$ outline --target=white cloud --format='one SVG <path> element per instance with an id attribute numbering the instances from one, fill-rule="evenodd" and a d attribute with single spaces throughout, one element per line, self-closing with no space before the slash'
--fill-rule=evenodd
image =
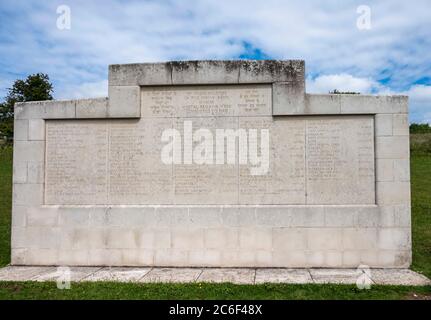
<path id="1" fill-rule="evenodd" d="M 409 100 L 410 108 L 409 107 L 410 118 L 412 121 L 417 122 L 431 123 L 431 86 L 419 85 L 414 85 L 408 90 L 401 93 L 409 96 Z"/>
<path id="2" fill-rule="evenodd" d="M 410 120 L 414 122 L 424 122 L 431 123 L 431 86 L 425 85 L 413 85 L 407 90 L 399 91 L 393 90 L 385 86 L 381 85 L 377 82 L 368 78 L 361 78 L 355 77 L 349 74 L 331 74 L 329 75 L 323 75 L 316 77 L 313 79 L 309 77 L 306 82 L 306 89 L 307 93 L 327 93 L 336 89 L 339 91 L 343 91 L 358 92 L 364 94 L 393 95 L 405 95 L 409 96 L 409 104 Z"/>
<path id="3" fill-rule="evenodd" d="M 313 79 L 309 77 L 307 80 L 306 87 L 307 92 L 312 93 L 327 93 L 336 89 L 339 91 L 347 92 L 371 93 L 375 89 L 379 87 L 377 83 L 371 79 L 367 78 L 361 78 L 355 77 L 349 74 L 341 73 L 343 74 L 322 75 L 317 77 Z"/>
<path id="4" fill-rule="evenodd" d="M 101 86 L 107 78 L 107 64 L 184 59 L 224 59 L 235 58 L 244 52 L 244 42 L 249 43 L 273 58 L 299 58 L 305 60 L 309 86 L 308 91 L 332 91 L 335 85 L 341 90 L 368 92 L 398 92 L 407 90 L 421 78 L 431 78 L 429 55 L 431 48 L 431 13 L 428 0 L 418 0 L 413 3 L 403 0 L 379 1 L 370 2 L 372 29 L 363 32 L 356 28 L 357 6 L 364 4 L 362 0 L 331 1 L 229 0 L 204 0 L 200 1 L 174 0 L 164 2 L 107 0 L 95 2 L 80 0 L 70 2 L 72 18 L 71 30 L 57 30 L 56 25 L 56 8 L 65 1 L 17 1 L 12 4 L 0 3 L 1 24 L 0 33 L 0 78 L 15 79 L 34 72 L 47 72 L 55 83 L 55 97 L 70 98 L 85 94 L 92 96 L 102 94 Z M 377 81 L 386 77 L 385 87 L 380 87 Z"/>
<path id="5" fill-rule="evenodd" d="M 70 85 L 60 91 L 56 98 L 61 99 L 76 99 L 83 98 L 106 97 L 108 94 L 108 80 L 100 80 L 102 81 L 84 83 L 76 85 Z"/>

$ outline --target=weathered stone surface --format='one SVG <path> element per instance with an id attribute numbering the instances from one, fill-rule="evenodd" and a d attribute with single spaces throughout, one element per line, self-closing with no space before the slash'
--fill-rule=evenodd
<path id="1" fill-rule="evenodd" d="M 256 270 L 252 269 L 243 268 L 239 269 L 227 269 L 209 268 L 207 269 L 203 269 L 202 273 L 197 280 L 199 282 L 206 282 L 221 283 L 228 282 L 238 284 L 246 284 L 254 282 L 255 274 Z"/>
<path id="2" fill-rule="evenodd" d="M 140 279 L 140 282 L 171 282 L 180 283 L 195 282 L 200 275 L 203 269 L 185 268 L 156 268 L 148 272 L 144 277 Z"/>
<path id="3" fill-rule="evenodd" d="M 107 112 L 107 118 L 140 118 L 140 86 L 109 86 L 108 94 L 109 98 Z"/>
<path id="4" fill-rule="evenodd" d="M 184 85 L 207 84 L 221 84 L 225 83 L 229 84 L 248 83 L 270 83 L 278 81 L 293 81 L 304 82 L 304 61 L 300 60 L 241 60 L 237 61 L 175 61 L 163 63 L 153 63 L 114 65 L 109 66 L 109 86 L 116 86 L 174 85 L 179 84 Z"/>
<path id="5" fill-rule="evenodd" d="M 99 118 L 108 118 L 108 112 L 109 98 L 99 98 L 97 99 L 82 99 L 76 101 L 76 119 Z"/>
<path id="6" fill-rule="evenodd" d="M 368 275 L 361 270 L 349 269 L 310 269 L 311 276 L 314 283 L 325 283 L 348 284 L 356 284 L 360 277 L 365 277 L 372 283 L 371 279 L 369 279 Z"/>
<path id="7" fill-rule="evenodd" d="M 137 282 L 149 272 L 152 268 L 119 268 L 113 267 L 115 268 L 106 268 L 100 269 L 94 273 L 84 278 L 84 281 L 102 281 L 125 282 Z"/>
<path id="8" fill-rule="evenodd" d="M 370 283 L 371 289 L 374 284 L 419 286 L 430 285 L 430 280 L 422 275 L 407 269 L 294 269 L 278 268 L 238 269 L 220 268 L 216 269 L 164 268 L 124 268 L 110 267 L 106 268 L 84 267 L 61 268 L 47 267 L 29 267 L 10 266 L 0 269 L 0 281 L 60 281 L 63 285 L 67 279 L 73 282 L 84 281 L 136 282 L 178 282 L 182 283 L 199 282 L 228 282 L 242 284 L 282 283 L 303 284 L 312 283 L 361 284 Z"/>
<path id="9" fill-rule="evenodd" d="M 192 61 L 109 66 L 109 98 L 19 103 L 15 105 L 15 122 L 12 236 L 12 264 L 95 266 L 236 267 L 303 267 L 354 268 L 360 264 L 376 267 L 408 267 L 411 261 L 410 177 L 407 97 L 336 94 L 325 95 L 305 94 L 304 61 Z M 260 278 L 288 279 L 290 275 L 267 273 Z M 191 269 L 183 278 L 197 280 L 196 269 Z M 120 270 L 119 281 L 136 277 Z M 102 272 L 96 277 L 112 279 L 114 273 Z M 159 277 L 168 279 L 174 272 L 167 269 Z"/>
<path id="10" fill-rule="evenodd" d="M 405 269 L 371 269 L 371 278 L 375 284 L 390 285 L 402 285 L 423 286 L 431 284 L 431 280 L 424 276 L 411 270 Z"/>
<path id="11" fill-rule="evenodd" d="M 269 269 L 264 268 L 260 269 L 256 269 L 256 273 L 255 282 L 256 284 L 267 283 L 293 283 L 304 284 L 313 282 L 309 271 L 305 269 Z"/>
<path id="12" fill-rule="evenodd" d="M 78 282 L 84 280 L 92 275 L 96 272 L 102 268 L 99 267 L 72 267 L 68 268 L 51 268 L 50 271 L 37 276 L 32 279 L 33 280 L 41 282 L 44 281 L 60 281 L 64 282 L 69 280 L 73 282 Z"/>
<path id="13" fill-rule="evenodd" d="M 38 267 L 16 266 L 8 266 L 0 269 L 0 281 L 26 281 L 31 280 L 35 277 L 41 276 L 47 273 L 51 272 L 56 269 L 52 267 Z"/>
<path id="14" fill-rule="evenodd" d="M 275 82 L 272 87 L 273 93 L 273 102 L 272 115 L 276 116 L 289 115 L 301 115 L 306 112 L 305 97 L 305 84 L 299 81 L 297 82 Z"/>

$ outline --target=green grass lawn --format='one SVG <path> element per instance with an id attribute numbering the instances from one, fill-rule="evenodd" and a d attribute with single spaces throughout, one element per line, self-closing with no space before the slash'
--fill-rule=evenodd
<path id="1" fill-rule="evenodd" d="M 315 284 L 303 285 L 273 284 L 255 285 L 213 284 L 148 284 L 114 283 L 101 282 L 95 283 L 73 283 L 70 290 L 58 290 L 55 283 L 17 282 L 0 282 L 0 299 L 402 299 L 431 298 L 431 287 L 386 286 L 374 285 L 371 290 L 358 290 L 354 285 L 319 285 Z M 431 154 L 419 152 L 413 152 L 411 160 L 412 194 L 413 270 L 421 272 L 431 278 Z M 12 150 L 9 146 L 0 150 L 0 267 L 8 264 L 10 260 L 10 239 L 12 180 Z"/>

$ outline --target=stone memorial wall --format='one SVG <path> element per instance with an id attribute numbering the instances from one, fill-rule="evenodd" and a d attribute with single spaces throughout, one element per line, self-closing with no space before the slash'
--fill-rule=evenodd
<path id="1" fill-rule="evenodd" d="M 411 260 L 409 156 L 407 98 L 402 96 L 332 95 L 305 94 L 304 61 L 199 61 L 109 66 L 109 98 L 20 103 L 15 108 L 13 225 L 12 232 L 12 264 L 63 265 L 287 267 L 354 267 L 363 264 L 373 267 L 407 267 Z"/>

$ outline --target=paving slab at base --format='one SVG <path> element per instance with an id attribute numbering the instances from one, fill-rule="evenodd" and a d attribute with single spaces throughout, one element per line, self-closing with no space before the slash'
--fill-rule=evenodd
<path id="1" fill-rule="evenodd" d="M 226 282 L 238 284 L 247 284 L 254 283 L 256 270 L 247 268 L 208 268 L 204 269 L 197 281 L 199 282 L 203 282 L 222 283 Z"/>
<path id="2" fill-rule="evenodd" d="M 195 282 L 199 276 L 202 272 L 202 269 L 194 268 L 154 268 L 139 281 L 149 283 L 153 282 L 184 283 Z"/>
<path id="3" fill-rule="evenodd" d="M 102 267 L 71 267 L 66 269 L 65 267 L 60 267 L 58 268 L 53 268 L 49 271 L 34 277 L 30 280 L 39 281 L 55 281 L 60 280 L 65 281 L 63 280 L 69 279 L 74 282 L 82 281 L 93 274 L 102 269 Z M 70 274 L 66 274 L 67 271 Z"/>
<path id="4" fill-rule="evenodd" d="M 356 269 L 310 269 L 310 273 L 314 283 L 322 283 L 345 284 L 356 284 L 359 277 L 364 277 L 370 278 L 362 270 Z"/>
<path id="5" fill-rule="evenodd" d="M 26 281 L 31 280 L 36 277 L 41 276 L 47 273 L 56 272 L 57 268 L 53 267 L 45 267 L 23 266 L 8 266 L 0 269 L 0 281 Z"/>
<path id="6" fill-rule="evenodd" d="M 84 281 L 102 281 L 123 282 L 137 282 L 150 272 L 151 268 L 139 268 L 121 267 L 115 268 L 104 268 L 92 274 L 84 279 Z"/>
<path id="7" fill-rule="evenodd" d="M 8 266 L 0 269 L 0 281 L 56 281 L 61 278 L 64 282 L 64 270 L 70 271 L 70 279 L 75 282 L 92 281 L 134 282 L 149 283 L 182 283 L 203 282 L 220 283 L 227 282 L 239 284 L 282 283 L 299 284 L 316 283 L 321 284 L 325 283 L 340 284 L 356 284 L 360 276 L 370 280 L 372 284 L 395 285 L 431 285 L 431 280 L 420 274 L 408 269 L 371 269 L 367 270 L 353 269 L 297 269 L 275 268 L 160 268 L 110 267 L 58 267 L 22 266 Z"/>
<path id="8" fill-rule="evenodd" d="M 308 269 L 275 269 L 269 268 L 271 269 L 262 268 L 264 269 L 257 269 L 256 271 L 255 284 L 264 283 L 285 283 L 302 284 L 313 283 L 313 280 Z"/>
<path id="9" fill-rule="evenodd" d="M 431 280 L 423 275 L 408 269 L 371 269 L 371 277 L 374 283 L 380 284 L 393 285 L 431 285 Z"/>

